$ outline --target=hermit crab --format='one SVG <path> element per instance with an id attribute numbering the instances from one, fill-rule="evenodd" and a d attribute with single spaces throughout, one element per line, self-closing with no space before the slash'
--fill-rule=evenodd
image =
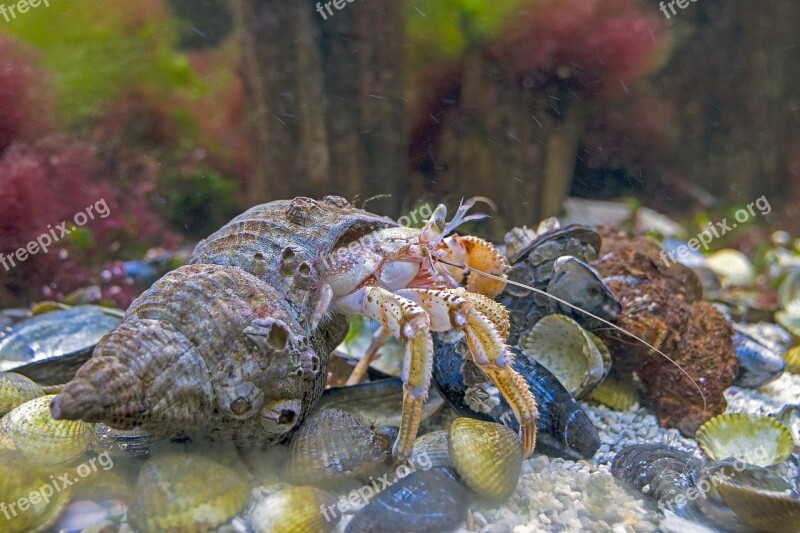
<path id="1" fill-rule="evenodd" d="M 392 452 L 396 462 L 406 459 L 411 452 L 430 385 L 434 353 L 431 332 L 463 331 L 470 359 L 486 373 L 510 405 L 518 421 L 525 456 L 535 448 L 537 405 L 524 379 L 512 367 L 513 353 L 506 344 L 509 328 L 507 311 L 492 299 L 504 289 L 507 264 L 501 254 L 484 239 L 453 234 L 457 226 L 484 215 L 468 213 L 476 200 L 463 202 L 449 222 L 445 206 L 439 205 L 422 229 L 402 227 L 388 219 L 355 208 L 342 198 L 329 196 L 320 201 L 302 197 L 260 205 L 248 210 L 197 246 L 188 264 L 166 275 L 132 304 L 120 325 L 100 340 L 92 357 L 52 402 L 51 411 L 55 419 L 81 419 L 123 429 L 139 427 L 153 433 L 224 437 L 248 444 L 275 442 L 285 437 L 315 405 L 324 387 L 328 356 L 344 334 L 348 315 L 364 315 L 381 324 L 359 367 L 363 369 L 390 335 L 404 340 L 402 419 Z"/>

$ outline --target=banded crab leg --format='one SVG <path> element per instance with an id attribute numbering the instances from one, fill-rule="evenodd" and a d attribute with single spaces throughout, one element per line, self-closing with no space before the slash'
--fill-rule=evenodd
<path id="1" fill-rule="evenodd" d="M 523 377 L 513 369 L 513 355 L 504 342 L 508 331 L 507 311 L 499 304 L 483 296 L 460 289 L 439 290 L 421 289 L 405 289 L 397 291 L 397 295 L 412 301 L 428 312 L 430 319 L 430 328 L 434 331 L 445 331 L 455 328 L 463 329 L 472 360 L 487 374 L 509 404 L 520 424 L 520 435 L 525 456 L 530 456 L 535 446 L 538 411 L 535 399 Z"/>
<path id="2" fill-rule="evenodd" d="M 392 454 L 396 462 L 402 462 L 410 455 L 421 420 L 422 407 L 428 395 L 432 375 L 433 349 L 428 313 L 413 301 L 379 287 L 364 287 L 337 300 L 337 308 L 342 312 L 348 314 L 359 314 L 375 320 L 392 335 L 405 341 L 403 364 L 401 375 L 403 383 L 403 405 L 399 432 L 392 449 Z"/>

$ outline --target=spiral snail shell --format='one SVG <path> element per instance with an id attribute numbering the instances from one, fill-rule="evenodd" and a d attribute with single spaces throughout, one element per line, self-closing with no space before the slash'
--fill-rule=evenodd
<path id="1" fill-rule="evenodd" d="M 347 324 L 344 316 L 321 317 L 315 311 L 323 296 L 319 288 L 318 265 L 339 246 L 346 245 L 375 230 L 397 225 L 389 219 L 351 207 L 343 198 L 329 196 L 320 201 L 301 197 L 257 206 L 241 214 L 197 246 L 188 264 L 165 275 L 130 306 L 121 324 L 100 340 L 91 358 L 51 403 L 51 412 L 56 419 L 81 419 L 121 429 L 136 427 L 157 435 L 184 435 L 231 439 L 244 444 L 260 444 L 278 441 L 308 413 L 323 391 L 328 355 L 343 338 Z"/>

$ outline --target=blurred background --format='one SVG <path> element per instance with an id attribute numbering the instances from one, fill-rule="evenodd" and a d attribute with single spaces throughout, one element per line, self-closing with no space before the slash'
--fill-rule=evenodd
<path id="1" fill-rule="evenodd" d="M 800 60 L 800 4 L 792 0 L 696 0 L 674 10 L 653 0 L 340 0 L 324 3 L 302 0 L 45 0 L 0 16 L 0 253 L 8 255 L 103 198 L 111 213 L 76 229 L 45 254 L 30 256 L 21 267 L 0 270 L 0 307 L 44 299 L 80 301 L 84 296 L 74 290 L 91 286 L 103 298 L 123 307 L 148 283 L 179 262 L 185 250 L 249 206 L 280 198 L 337 194 L 376 213 L 397 217 L 424 202 L 445 202 L 453 208 L 462 197 L 487 196 L 498 209 L 477 231 L 499 241 L 512 224 L 534 226 L 543 217 L 560 214 L 567 197 L 622 201 L 633 210 L 646 205 L 692 228 L 720 218 L 765 195 L 773 210 L 730 237 L 739 248 L 753 247 L 778 227 L 797 234 L 800 223 Z"/>

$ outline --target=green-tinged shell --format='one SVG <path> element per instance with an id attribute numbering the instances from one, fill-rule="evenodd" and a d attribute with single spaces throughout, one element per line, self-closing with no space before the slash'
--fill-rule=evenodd
<path id="1" fill-rule="evenodd" d="M 449 430 L 438 430 L 420 436 L 415 440 L 410 457 L 409 462 L 413 463 L 425 469 L 433 467 L 445 467 L 454 469 L 449 450 Z"/>
<path id="2" fill-rule="evenodd" d="M 477 493 L 492 500 L 501 501 L 506 499 L 514 492 L 519 479 L 523 457 L 522 442 L 513 430 L 499 424 L 462 417 L 454 421 L 449 430 L 449 448 L 450 456 L 456 470 L 464 482 Z"/>
<path id="3" fill-rule="evenodd" d="M 7 331 L 0 333 L 0 370 L 13 371 L 27 376 L 44 385 L 53 385 L 65 383 L 71 379 L 77 370 L 90 356 L 94 347 L 101 338 L 120 323 L 118 311 L 97 306 L 89 305 L 41 313 L 13 326 Z"/>
<path id="4" fill-rule="evenodd" d="M 306 420 L 291 442 L 284 471 L 287 481 L 297 484 L 324 485 L 335 485 L 354 478 L 365 478 L 374 473 L 384 465 L 391 455 L 391 438 L 376 432 L 361 420 L 348 412 L 334 409 L 328 409 L 315 413 Z"/>
<path id="5" fill-rule="evenodd" d="M 616 378 L 609 377 L 602 381 L 590 394 L 590 398 L 615 410 L 620 411 L 627 411 L 633 408 L 638 402 L 638 394 L 632 383 Z"/>
<path id="6" fill-rule="evenodd" d="M 767 470 L 761 469 L 760 475 L 754 477 L 753 473 L 759 474 L 759 470 L 748 466 L 746 470 L 732 473 L 717 484 L 716 489 L 723 502 L 747 525 L 756 530 L 780 533 L 796 533 L 800 528 L 800 497 L 787 481 Z"/>
<path id="7" fill-rule="evenodd" d="M 800 345 L 793 347 L 787 351 L 784 355 L 784 360 L 786 364 L 786 370 L 794 374 L 800 374 Z"/>
<path id="8" fill-rule="evenodd" d="M 280 490 L 267 496 L 255 505 L 249 516 L 249 524 L 256 533 L 327 533 L 333 529 L 341 516 L 335 505 L 336 499 L 333 495 L 315 487 L 301 486 Z M 333 509 L 327 509 L 331 505 Z"/>
<path id="9" fill-rule="evenodd" d="M 39 470 L 27 461 L 25 457 L 18 452 L 7 450 L 0 450 L 0 460 L 3 470 L 0 480 L 0 499 L 4 504 L 5 513 L 0 513 L 0 531 L 7 533 L 19 533 L 44 530 L 51 526 L 66 507 L 70 498 L 71 488 L 60 484 L 54 487 L 53 483 L 59 482 L 50 479 L 48 474 Z M 27 503 L 19 504 L 23 497 Z"/>
<path id="10" fill-rule="evenodd" d="M 128 518 L 135 531 L 142 533 L 170 531 L 179 532 L 188 531 L 197 532 L 209 530 L 227 522 L 243 509 L 249 498 L 248 488 L 233 471 L 216 462 L 201 456 L 179 453 L 167 453 L 148 460 L 141 469 L 128 512 Z"/>
<path id="11" fill-rule="evenodd" d="M 535 360 L 550 370 L 571 394 L 578 399 L 586 397 L 603 379 L 611 368 L 611 358 L 608 350 L 601 340 L 591 333 L 583 329 L 577 322 L 563 315 L 548 315 L 540 320 L 532 329 L 521 337 L 520 346 Z"/>
<path id="12" fill-rule="evenodd" d="M 44 392 L 40 386 L 28 378 L 15 373 L 4 372 L 0 374 L 0 416 L 2 416 L 24 403 L 33 399 L 44 395 Z"/>
<path id="13" fill-rule="evenodd" d="M 755 269 L 747 256 L 738 250 L 730 249 L 723 249 L 711 255 L 706 258 L 706 266 L 717 274 L 723 281 L 727 285 L 747 286 L 752 284 L 755 276 Z"/>
<path id="14" fill-rule="evenodd" d="M 81 456 L 89 447 L 94 439 L 91 427 L 82 421 L 53 420 L 50 411 L 50 402 L 54 396 L 41 396 L 19 406 L 0 419 L 0 430 L 29 461 L 36 464 L 58 464 L 71 461 Z"/>
<path id="15" fill-rule="evenodd" d="M 782 462 L 791 454 L 793 443 L 792 435 L 784 425 L 766 416 L 745 413 L 722 414 L 709 420 L 697 431 L 696 440 L 707 456 L 713 459 L 736 458 L 755 466 L 768 466 Z"/>

